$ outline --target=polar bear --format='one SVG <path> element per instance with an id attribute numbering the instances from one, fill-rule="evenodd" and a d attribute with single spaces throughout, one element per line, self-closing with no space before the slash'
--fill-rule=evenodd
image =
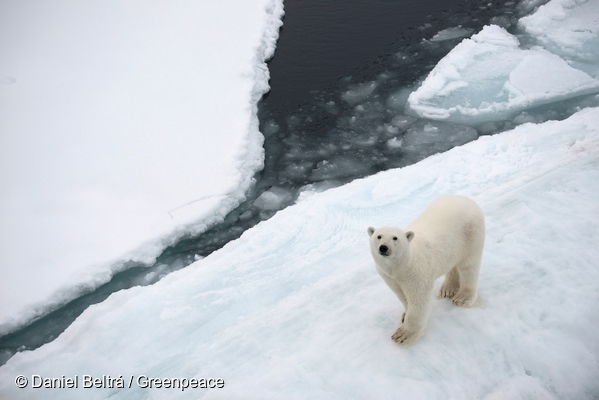
<path id="1" fill-rule="evenodd" d="M 415 343 L 424 333 L 432 301 L 431 297 L 435 280 L 442 275 L 446 275 L 438 294 L 439 298 L 450 298 L 454 304 L 468 307 L 474 305 L 477 298 L 477 286 L 485 236 L 484 215 L 479 206 L 471 199 L 460 196 L 445 196 L 437 199 L 419 216 L 403 230 L 391 227 L 383 227 L 376 229 L 370 226 L 367 230 L 370 237 L 370 250 L 379 274 L 403 304 L 404 310 L 400 326 L 391 337 L 398 344 L 409 345 Z"/>

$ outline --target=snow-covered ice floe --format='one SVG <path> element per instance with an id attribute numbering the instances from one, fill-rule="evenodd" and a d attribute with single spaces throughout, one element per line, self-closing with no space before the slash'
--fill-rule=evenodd
<path id="1" fill-rule="evenodd" d="M 578 61 L 575 65 L 582 70 L 589 68 L 588 73 L 596 77 L 599 70 L 599 2 L 595 0 L 554 0 L 539 8 L 534 14 L 519 19 L 519 26 L 539 44 L 551 52 L 559 55 L 571 63 Z"/>
<path id="2" fill-rule="evenodd" d="M 484 122 L 502 120 L 512 117 L 523 110 L 575 97 L 599 92 L 599 0 L 554 0 L 540 7 L 532 16 L 521 18 L 518 27 L 524 32 L 521 37 L 528 45 L 522 45 L 519 39 L 499 26 L 491 25 L 484 27 L 482 31 L 457 45 L 437 64 L 418 89 L 408 97 L 408 111 L 422 117 L 477 125 Z"/>
<path id="3" fill-rule="evenodd" d="M 150 262 L 162 249 L 188 230 L 200 232 L 242 201 L 256 171 L 263 166 L 263 138 L 258 130 L 257 101 L 268 88 L 268 72 L 265 62 L 273 53 L 283 12 L 282 0 L 229 0 L 214 2 L 187 1 L 138 3 L 133 1 L 75 1 L 25 2 L 9 0 L 0 4 L 0 335 L 107 280 L 129 260 Z"/>
<path id="4" fill-rule="evenodd" d="M 320 399 L 393 399 L 400 397 L 424 399 L 591 398 L 599 392 L 597 373 L 599 366 L 599 319 L 597 294 L 599 247 L 599 108 L 587 108 L 562 121 L 520 125 L 512 131 L 482 138 L 404 168 L 386 171 L 310 197 L 276 214 L 209 256 L 151 286 L 117 292 L 102 303 L 89 307 L 59 338 L 33 351 L 20 352 L 0 368 L 0 394 L 12 399 L 129 398 Z M 376 272 L 369 251 L 366 226 L 406 225 L 438 196 L 452 193 L 471 196 L 486 213 L 487 235 L 480 280 L 480 305 L 472 309 L 457 307 L 446 300 L 435 300 L 425 336 L 415 345 L 404 349 L 390 339 L 400 320 L 403 307 Z M 123 377 L 126 386 L 133 375 L 132 388 L 76 389 L 18 389 L 13 381 L 18 374 L 48 378 L 73 377 L 81 375 Z M 155 378 L 223 378 L 223 389 L 142 389 L 136 382 L 140 375 Z"/>

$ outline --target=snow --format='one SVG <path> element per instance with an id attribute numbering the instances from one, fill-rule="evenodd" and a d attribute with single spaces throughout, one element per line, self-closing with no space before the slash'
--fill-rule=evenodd
<path id="1" fill-rule="evenodd" d="M 312 196 L 276 214 L 209 256 L 151 286 L 124 290 L 87 309 L 60 337 L 36 350 L 19 353 L 0 368 L 0 392 L 9 398 L 126 398 L 310 398 L 379 399 L 403 397 L 424 399 L 591 398 L 599 394 L 599 331 L 598 295 L 599 223 L 599 108 L 587 108 L 565 120 L 523 125 L 498 135 L 487 136 L 404 168 L 386 171 Z M 471 309 L 456 307 L 446 300 L 435 300 L 425 336 L 415 345 L 404 349 L 390 340 L 402 314 L 402 305 L 377 274 L 368 249 L 367 226 L 406 225 L 435 198 L 452 192 L 472 197 L 486 213 L 487 235 L 480 280 L 480 306 Z M 48 378 L 93 376 L 134 377 L 131 389 L 17 389 L 13 381 L 19 373 L 30 379 L 33 374 Z M 224 378 L 224 389 L 140 389 L 135 382 L 140 375 L 156 378 Z"/>
<path id="2" fill-rule="evenodd" d="M 575 97 L 599 92 L 599 18 L 599 2 L 595 0 L 582 1 L 566 0 L 554 0 L 541 7 L 532 15 L 521 19 L 519 23 L 525 33 L 521 38 L 524 42 L 539 42 L 542 46 L 523 46 L 518 38 L 497 25 L 486 25 L 482 31 L 458 44 L 450 53 L 437 64 L 418 89 L 409 95 L 407 110 L 415 115 L 426 118 L 472 124 L 477 124 L 508 119 L 525 110 Z"/>
<path id="3" fill-rule="evenodd" d="M 265 60 L 272 56 L 282 16 L 282 0 L 227 0 L 209 3 L 193 1 L 144 3 L 110 0 L 106 2 L 57 0 L 50 2 L 3 1 L 0 7 L 0 216 L 0 335 L 5 333 L 81 293 L 107 281 L 128 259 L 148 263 L 166 246 L 188 230 L 201 231 L 242 201 L 255 173 L 263 164 L 262 136 L 258 130 L 256 103 L 269 86 Z"/>

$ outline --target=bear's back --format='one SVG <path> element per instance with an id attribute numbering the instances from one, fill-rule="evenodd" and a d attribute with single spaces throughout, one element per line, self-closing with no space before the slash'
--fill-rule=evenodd
<path id="1" fill-rule="evenodd" d="M 446 273 L 446 267 L 450 267 L 472 256 L 479 257 L 482 253 L 484 245 L 485 230 L 483 213 L 479 206 L 471 199 L 461 196 L 444 196 L 438 198 L 427 208 L 407 227 L 406 231 L 414 231 L 415 235 L 412 241 L 414 262 L 422 264 L 427 264 L 434 270 L 436 277 Z"/>
<path id="2" fill-rule="evenodd" d="M 463 196 L 452 195 L 448 196 L 439 197 L 416 218 L 405 230 L 423 231 L 432 234 L 436 229 L 448 230 L 460 229 L 463 225 L 471 223 L 484 223 L 484 216 L 482 211 L 478 205 L 472 200 Z"/>

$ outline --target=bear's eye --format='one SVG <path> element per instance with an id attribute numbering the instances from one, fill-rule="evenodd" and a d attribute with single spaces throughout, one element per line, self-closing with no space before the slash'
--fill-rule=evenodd
<path id="1" fill-rule="evenodd" d="M 395 240 L 399 239 L 397 237 L 393 237 L 393 240 L 397 241 Z"/>
<path id="2" fill-rule="evenodd" d="M 383 236 L 379 235 L 378 234 L 377 239 L 381 239 L 382 237 Z"/>

